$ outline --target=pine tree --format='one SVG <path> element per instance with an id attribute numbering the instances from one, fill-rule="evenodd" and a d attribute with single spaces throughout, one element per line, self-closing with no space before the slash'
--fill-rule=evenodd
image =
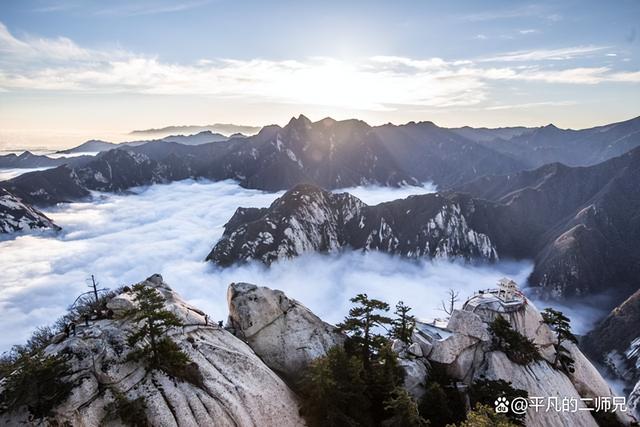
<path id="1" fill-rule="evenodd" d="M 308 368 L 300 384 L 299 391 L 301 398 L 301 412 L 305 417 L 309 426 L 351 426 L 371 424 L 370 415 L 370 402 L 367 396 L 367 387 L 363 379 L 363 364 L 357 357 L 348 355 L 342 347 L 337 346 L 330 349 L 326 355 L 313 361 Z"/>
<path id="2" fill-rule="evenodd" d="M 139 307 L 130 311 L 133 316 L 133 322 L 144 322 L 144 325 L 137 331 L 128 336 L 128 342 L 131 347 L 148 338 L 149 343 L 144 345 L 136 354 L 136 356 L 141 356 L 148 359 L 152 367 L 158 367 L 161 363 L 161 350 L 174 347 L 170 345 L 166 345 L 165 340 L 171 340 L 162 336 L 171 328 L 182 326 L 183 322 L 174 314 L 164 308 L 164 297 L 155 289 L 141 284 L 133 285 L 134 300 Z"/>
<path id="3" fill-rule="evenodd" d="M 387 342 L 385 337 L 376 332 L 376 328 L 384 327 L 391 323 L 391 319 L 381 313 L 389 311 L 389 305 L 382 301 L 374 299 L 369 299 L 366 294 L 359 294 L 350 301 L 358 305 L 350 309 L 349 314 L 342 323 L 338 324 L 338 328 L 349 335 L 348 345 L 352 351 L 359 354 L 366 371 L 371 371 L 371 362 L 372 356 L 378 352 Z"/>
<path id="4" fill-rule="evenodd" d="M 408 314 L 411 308 L 403 303 L 403 301 L 399 301 L 397 305 L 394 313 L 397 317 L 392 322 L 392 329 L 390 334 L 392 338 L 398 339 L 407 344 L 410 344 L 413 331 L 415 324 L 415 316 Z"/>
<path id="5" fill-rule="evenodd" d="M 545 324 L 549 325 L 549 327 L 557 333 L 557 341 L 555 345 L 556 352 L 553 364 L 554 368 L 562 367 L 562 369 L 569 373 L 574 371 L 573 366 L 575 362 L 570 355 L 570 351 L 561 344 L 568 342 L 577 343 L 577 339 L 571 331 L 570 319 L 561 312 L 551 308 L 547 308 L 541 313 Z"/>
<path id="6" fill-rule="evenodd" d="M 504 352 L 511 361 L 523 365 L 538 361 L 541 357 L 538 348 L 534 342 L 511 327 L 510 323 L 499 314 L 489 325 L 489 330 L 492 335 L 492 349 Z"/>
<path id="7" fill-rule="evenodd" d="M 429 426 L 429 422 L 421 416 L 416 402 L 407 391 L 404 387 L 397 386 L 390 394 L 388 398 L 384 402 L 384 408 L 385 410 L 394 414 L 393 418 L 391 420 L 394 426 L 413 427 L 424 427 Z"/>

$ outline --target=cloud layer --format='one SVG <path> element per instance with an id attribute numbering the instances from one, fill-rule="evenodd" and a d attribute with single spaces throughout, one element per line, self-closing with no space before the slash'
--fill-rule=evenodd
<path id="1" fill-rule="evenodd" d="M 377 56 L 350 61 L 324 57 L 309 58 L 300 60 L 236 59 L 203 59 L 194 63 L 170 63 L 153 56 L 135 54 L 121 49 L 101 50 L 84 48 L 67 38 L 16 37 L 0 22 L 0 90 L 50 90 L 107 93 L 129 93 L 175 95 L 213 95 L 218 97 L 255 99 L 266 102 L 337 107 L 377 111 L 393 110 L 400 106 L 443 107 L 476 105 L 490 98 L 492 81 L 529 81 L 570 84 L 595 84 L 603 82 L 640 82 L 640 72 L 616 71 L 608 65 L 596 66 L 548 66 L 546 62 L 556 63 L 580 57 L 599 55 L 604 57 L 609 48 L 602 46 L 584 46 L 511 52 L 483 58 L 448 61 L 438 58 L 419 59 L 394 56 Z"/>
<path id="2" fill-rule="evenodd" d="M 86 291 L 86 279 L 93 273 L 104 287 L 112 288 L 140 281 L 154 273 L 161 273 L 169 284 L 191 302 L 209 313 L 212 319 L 223 320 L 227 317 L 226 288 L 230 282 L 246 281 L 283 290 L 309 307 L 328 321 L 337 322 L 348 312 L 349 298 L 362 291 L 393 304 L 402 299 L 413 307 L 416 315 L 426 318 L 442 316 L 438 308 L 448 288 L 456 288 L 463 298 L 477 289 L 492 286 L 499 277 L 509 275 L 523 284 L 531 268 L 529 263 L 502 263 L 492 266 L 476 267 L 447 263 L 436 264 L 422 261 L 410 261 L 377 253 L 346 253 L 340 256 L 311 255 L 273 265 L 270 269 L 254 264 L 221 269 L 202 261 L 222 233 L 224 224 L 238 206 L 267 206 L 279 195 L 244 189 L 229 181 L 215 183 L 190 181 L 137 189 L 135 195 L 97 194 L 94 203 L 74 203 L 47 212 L 64 230 L 61 234 L 26 235 L 0 242 L 0 269 L 3 273 L 0 289 L 0 322 L 4 332 L 0 340 L 0 350 L 5 350 L 13 344 L 22 342 L 35 327 L 50 323 L 62 314 L 79 293 Z M 432 191 L 432 187 L 407 189 L 361 188 L 352 191 L 366 202 L 372 203 Z"/>

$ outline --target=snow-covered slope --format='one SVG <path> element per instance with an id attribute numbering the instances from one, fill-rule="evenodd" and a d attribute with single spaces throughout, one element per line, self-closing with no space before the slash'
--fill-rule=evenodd
<path id="1" fill-rule="evenodd" d="M 22 231 L 38 229 L 40 230 L 51 229 L 56 230 L 60 228 L 41 212 L 29 205 L 23 202 L 7 190 L 0 188 L 0 233 L 9 233 L 17 231 Z"/>

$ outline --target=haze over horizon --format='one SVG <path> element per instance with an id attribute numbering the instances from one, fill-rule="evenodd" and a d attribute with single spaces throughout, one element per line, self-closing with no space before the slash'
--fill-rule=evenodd
<path id="1" fill-rule="evenodd" d="M 542 1 L 517 3 L 495 0 L 481 5 L 469 1 L 447 4 L 432 2 L 325 2 L 318 4 L 284 1 L 266 4 L 256 1 L 240 4 L 219 0 L 182 1 L 150 0 L 135 3 L 62 0 L 33 0 L 0 4 L 0 149 L 70 147 L 91 138 L 124 141 L 131 130 L 222 122 L 246 125 L 286 124 L 289 118 L 303 113 L 314 121 L 329 116 L 338 119 L 358 118 L 374 125 L 428 120 L 444 127 L 470 126 L 478 127 L 539 126 L 552 123 L 561 128 L 584 128 L 627 120 L 639 115 L 640 77 L 637 18 L 640 14 L 640 3 L 628 0 L 615 3 Z"/>

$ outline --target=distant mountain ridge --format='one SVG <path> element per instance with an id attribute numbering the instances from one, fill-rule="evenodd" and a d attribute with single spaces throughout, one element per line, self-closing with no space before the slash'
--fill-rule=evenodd
<path id="1" fill-rule="evenodd" d="M 187 125 L 169 126 L 161 128 L 155 128 L 131 131 L 129 135 L 153 135 L 155 136 L 163 134 L 167 135 L 174 134 L 192 134 L 207 131 L 229 135 L 229 136 L 238 133 L 249 135 L 253 135 L 260 131 L 261 126 L 256 126 L 238 125 L 227 123 L 218 123 L 211 125 Z"/>
<path id="2" fill-rule="evenodd" d="M 192 135 L 170 135 L 160 139 L 150 140 L 129 141 L 120 143 L 115 143 L 98 140 L 91 140 L 70 149 L 58 151 L 58 153 L 66 154 L 75 153 L 89 153 L 106 151 L 117 148 L 132 147 L 155 142 L 173 142 L 185 145 L 197 145 L 214 142 L 220 142 L 228 140 L 230 138 L 218 133 L 214 133 L 210 131 L 206 130 Z M 237 134 L 232 137 L 242 137 L 245 135 Z"/>
<path id="3" fill-rule="evenodd" d="M 75 172 L 77 188 L 70 191 L 56 190 L 62 194 L 84 193 L 88 190 L 119 191 L 134 186 L 192 178 L 205 178 L 214 180 L 235 179 L 244 187 L 271 191 L 289 189 L 299 183 L 309 183 L 329 189 L 371 184 L 386 186 L 411 185 L 430 180 L 443 189 L 458 187 L 485 176 L 511 174 L 528 168 L 526 161 L 488 147 L 489 143 L 474 142 L 451 130 L 441 128 L 430 122 L 410 123 L 401 126 L 389 125 L 372 127 L 360 120 L 337 121 L 327 118 L 314 123 L 301 114 L 283 127 L 274 125 L 265 127 L 255 136 L 230 138 L 224 141 L 187 145 L 178 136 L 179 143 L 163 140 L 134 142 L 102 153 L 93 159 L 84 157 L 66 160 L 67 167 Z M 2 184 L 26 200 L 31 199 L 40 205 L 69 199 L 45 194 L 51 186 L 36 186 L 34 180 L 40 172 L 35 172 L 16 186 L 9 182 Z M 604 127 L 597 132 L 604 134 L 614 131 L 616 138 L 625 133 L 625 147 L 631 143 L 632 136 L 626 133 L 640 124 L 640 119 Z M 529 133 L 549 132 L 553 134 L 565 132 L 552 128 L 543 128 Z M 206 133 L 187 138 L 215 138 L 215 134 Z M 92 150 L 104 142 L 90 141 Z M 134 166 L 138 169 L 135 173 L 127 169 Z M 524 138 L 526 132 L 512 138 Z"/>

